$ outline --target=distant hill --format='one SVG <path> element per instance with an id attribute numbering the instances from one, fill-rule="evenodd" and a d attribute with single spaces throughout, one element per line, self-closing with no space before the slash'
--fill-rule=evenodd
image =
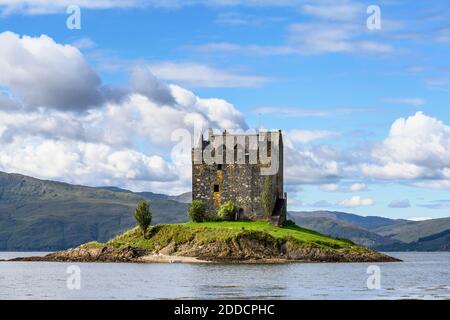
<path id="1" fill-rule="evenodd" d="M 172 196 L 148 192 L 135 193 L 131 191 L 115 187 L 87 187 L 52 181 L 41 180 L 17 174 L 0 173 L 0 251 L 50 251 L 64 249 L 92 241 L 104 242 L 136 224 L 132 215 L 137 202 L 150 199 L 153 216 L 153 224 L 187 222 L 186 210 L 192 196 L 190 192 L 177 196 Z M 427 251 L 450 250 L 450 218 L 437 219 L 419 222 L 379 217 L 366 217 L 342 212 L 317 211 L 313 212 L 289 212 L 290 219 L 294 220 L 298 225 L 334 237 L 350 239 L 355 242 L 378 250 L 393 251 L 408 251 L 412 250 Z"/>
<path id="2" fill-rule="evenodd" d="M 132 191 L 116 187 L 108 186 L 110 187 L 100 187 L 97 189 L 101 189 L 116 192 L 129 193 L 142 196 L 143 197 L 151 201 L 154 200 L 171 200 L 183 203 L 190 203 L 192 199 L 192 192 L 187 192 L 176 196 L 172 196 L 168 195 L 155 193 L 151 192 L 132 192 Z"/>
<path id="3" fill-rule="evenodd" d="M 398 220 L 375 216 L 368 216 L 366 217 L 354 214 L 342 212 L 330 211 L 314 211 L 310 212 L 290 212 L 298 217 L 314 217 L 319 218 L 323 217 L 328 218 L 339 221 L 344 221 L 368 230 L 372 230 L 377 228 L 386 227 L 398 224 L 402 222 L 406 222 L 409 220 Z"/>
<path id="4" fill-rule="evenodd" d="M 135 194 L 130 191 L 117 188 L 95 188 L 37 179 L 21 175 L 0 172 L 0 251 L 30 251 L 59 250 L 79 245 L 88 241 L 105 241 L 135 225 L 134 219 L 132 215 L 134 208 L 139 201 L 147 200 L 151 193 L 145 195 Z M 168 199 L 159 199 L 151 201 L 154 223 L 163 223 L 182 222 L 186 221 L 187 204 Z"/>
<path id="5" fill-rule="evenodd" d="M 435 219 L 423 221 L 402 221 L 399 223 L 394 225 L 381 227 L 372 230 L 379 234 L 386 236 L 408 243 L 414 242 L 419 240 L 419 238 L 422 238 L 439 233 L 450 229 L 450 217 L 448 218 Z"/>
<path id="6" fill-rule="evenodd" d="M 406 243 L 402 243 L 392 244 L 384 246 L 379 246 L 379 250 L 390 251 L 450 251 L 450 229 L 430 236 L 419 238 L 416 242 Z"/>
<path id="7" fill-rule="evenodd" d="M 356 243 L 369 247 L 373 247 L 379 245 L 388 245 L 396 243 L 400 243 L 401 242 L 387 237 L 385 237 L 370 231 L 359 226 L 345 221 L 322 216 L 318 217 L 299 216 L 291 213 L 291 219 L 301 226 L 336 238 L 344 238 L 349 239 Z"/>
<path id="8" fill-rule="evenodd" d="M 181 195 L 171 197 L 172 200 L 183 203 L 191 203 L 192 199 L 192 192 L 185 192 L 187 193 L 179 194 Z"/>
<path id="9" fill-rule="evenodd" d="M 450 230 L 450 218 L 435 219 L 431 220 L 417 222 L 400 219 L 391 219 L 380 217 L 366 217 L 342 212 L 320 211 L 314 211 L 312 212 L 289 212 L 290 218 L 296 222 L 300 226 L 314 230 L 330 236 L 349 239 L 355 242 L 378 250 L 391 251 L 441 251 L 443 250 L 450 251 L 450 238 L 446 232 Z"/>

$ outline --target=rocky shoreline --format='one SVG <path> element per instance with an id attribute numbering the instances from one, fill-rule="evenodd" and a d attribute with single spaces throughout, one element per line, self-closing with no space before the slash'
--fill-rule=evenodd
<path id="1" fill-rule="evenodd" d="M 336 239 L 293 225 L 281 228 L 273 226 L 266 222 L 253 222 L 225 223 L 195 223 L 158 225 L 151 227 L 145 235 L 137 228 L 131 229 L 109 241 L 105 243 L 91 242 L 72 249 L 52 253 L 42 257 L 32 257 L 16 258 L 11 261 L 85 262 L 130 263 L 259 263 L 326 262 L 333 263 L 340 262 L 345 263 L 362 262 L 396 262 L 400 260 L 366 248 L 344 239 Z"/>
<path id="2" fill-rule="evenodd" d="M 30 261 L 53 262 L 80 262 L 127 263 L 245 263 L 250 264 L 318 262 L 335 263 L 394 262 L 398 262 L 401 260 L 367 249 L 363 252 L 356 253 L 350 250 L 331 250 L 319 248 L 291 248 L 287 245 L 279 252 L 258 248 L 251 252 L 241 248 L 236 252 L 231 252 L 227 255 L 216 255 L 217 251 L 210 246 L 206 248 L 186 250 L 188 248 L 178 248 L 181 250 L 175 250 L 172 245 L 168 245 L 172 248 L 163 248 L 157 251 L 151 252 L 140 248 L 128 247 L 117 249 L 111 246 L 107 246 L 96 248 L 87 248 L 79 247 L 63 251 L 53 253 L 40 257 L 34 257 L 16 258 L 8 261 Z"/>

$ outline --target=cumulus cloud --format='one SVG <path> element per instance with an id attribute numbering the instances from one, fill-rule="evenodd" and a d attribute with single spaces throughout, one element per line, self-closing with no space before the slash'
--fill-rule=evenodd
<path id="1" fill-rule="evenodd" d="M 286 183 L 294 185 L 299 184 L 333 183 L 342 178 L 343 172 L 342 168 L 343 164 L 339 161 L 341 157 L 338 151 L 330 147 L 323 145 L 319 146 L 314 146 L 310 148 L 299 148 L 295 149 L 287 147 L 285 148 L 284 169 Z"/>
<path id="2" fill-rule="evenodd" d="M 5 50 L 0 52 L 6 59 L 0 61 L 0 65 L 7 72 L 0 74 L 0 83 L 7 86 L 6 92 L 0 92 L 0 170 L 25 174 L 41 178 L 55 179 L 75 183 L 91 185 L 114 185 L 137 190 L 148 190 L 175 193 L 185 191 L 190 183 L 190 170 L 170 157 L 170 150 L 176 142 L 171 140 L 173 133 L 180 129 L 191 133 L 194 127 L 244 130 L 248 128 L 243 115 L 230 103 L 221 99 L 204 99 L 177 85 L 168 85 L 159 80 L 146 68 L 133 70 L 130 76 L 130 87 L 122 91 L 121 99 L 105 99 L 95 108 L 86 108 L 91 93 L 97 94 L 100 80 L 89 81 L 97 78 L 78 49 L 70 45 L 59 44 L 47 36 L 33 38 L 4 32 L 1 36 L 0 42 Z M 12 59 L 12 51 L 16 51 L 21 59 Z M 190 159 L 190 143 L 184 156 Z M 20 103 L 10 97 L 9 92 L 13 93 Z M 29 70 L 30 74 L 22 74 L 19 70 Z M 71 111 L 84 109 L 80 114 Z M 78 72 L 70 73 L 75 68 L 79 68 Z M 22 100 L 26 107 L 22 109 Z M 63 96 L 64 91 L 69 97 Z M 69 83 L 75 86 L 65 86 Z"/>
<path id="3" fill-rule="evenodd" d="M 130 78 L 131 90 L 144 95 L 155 102 L 165 105 L 175 105 L 175 100 L 168 85 L 156 78 L 148 66 L 143 67 L 134 67 L 131 73 Z"/>
<path id="4" fill-rule="evenodd" d="M 0 157 L 0 165 L 2 169 L 12 172 L 18 172 L 44 178 L 64 179 L 72 182 L 90 184 L 96 181 L 104 183 L 129 180 L 155 181 L 170 181 L 175 179 L 174 171 L 160 156 L 149 156 L 131 149 L 121 148 L 113 148 L 102 143 L 92 143 L 57 141 L 48 139 L 27 137 L 28 138 L 16 139 L 14 143 L 3 145 L 3 151 Z"/>
<path id="5" fill-rule="evenodd" d="M 428 116 L 420 111 L 413 116 L 396 120 L 391 127 L 388 137 L 381 143 L 374 147 L 371 156 L 375 160 L 373 164 L 362 164 L 362 172 L 366 175 L 384 179 L 425 180 L 448 180 L 450 177 L 450 165 L 448 161 L 450 158 L 450 127 L 446 125 L 441 121 L 435 118 Z"/>
<path id="6" fill-rule="evenodd" d="M 369 145 L 355 146 L 347 149 L 343 149 L 324 144 L 316 146 L 294 146 L 289 137 L 286 139 L 285 172 L 287 183 L 294 184 L 309 183 L 320 184 L 323 191 L 334 192 L 357 192 L 367 190 L 367 184 L 363 181 L 374 181 L 387 180 L 405 183 L 418 187 L 439 189 L 450 188 L 450 127 L 438 119 L 427 115 L 422 112 L 418 112 L 406 118 L 399 118 L 392 124 L 388 134 L 384 140 Z M 348 184 L 350 180 L 358 180 L 363 182 Z"/>
<path id="7" fill-rule="evenodd" d="M 64 110 L 85 110 L 97 105 L 102 101 L 102 95 L 100 90 L 101 82 L 100 78 L 90 67 L 79 50 L 72 46 L 59 44 L 49 37 L 44 35 L 37 38 L 26 36 L 21 37 L 11 32 L 2 32 L 0 36 L 0 85 L 7 87 L 14 96 L 21 99 L 26 107 L 31 108 L 43 107 Z"/>
<path id="8" fill-rule="evenodd" d="M 362 198 L 359 196 L 354 196 L 350 198 L 342 200 L 339 204 L 340 205 L 344 207 L 352 207 L 369 206 L 373 206 L 375 203 L 373 199 L 371 198 Z"/>

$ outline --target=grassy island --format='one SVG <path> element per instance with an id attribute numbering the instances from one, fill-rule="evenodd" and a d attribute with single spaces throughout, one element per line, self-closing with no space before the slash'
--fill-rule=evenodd
<path id="1" fill-rule="evenodd" d="M 55 253 L 39 258 L 29 258 L 25 260 L 54 261 L 95 262 L 171 262 L 232 263 L 275 263 L 298 262 L 382 262 L 399 261 L 393 258 L 358 245 L 348 240 L 332 238 L 313 231 L 302 228 L 292 223 L 288 223 L 283 227 L 276 227 L 265 221 L 231 222 L 191 222 L 180 224 L 161 224 L 149 227 L 144 234 L 140 228 L 133 228 L 105 243 L 93 242 L 85 244 L 73 249 Z"/>

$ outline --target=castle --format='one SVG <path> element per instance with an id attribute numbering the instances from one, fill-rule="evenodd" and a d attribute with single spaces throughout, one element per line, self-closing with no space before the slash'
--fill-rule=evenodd
<path id="1" fill-rule="evenodd" d="M 217 212 L 221 204 L 231 200 L 238 208 L 234 220 L 269 220 L 275 225 L 282 225 L 286 218 L 287 196 L 283 189 L 283 140 L 281 131 L 259 132 L 252 134 L 231 134 L 226 131 L 216 135 L 210 128 L 207 141 L 202 136 L 199 142 L 192 150 L 192 200 L 201 200 L 204 204 L 207 215 L 212 215 Z"/>

